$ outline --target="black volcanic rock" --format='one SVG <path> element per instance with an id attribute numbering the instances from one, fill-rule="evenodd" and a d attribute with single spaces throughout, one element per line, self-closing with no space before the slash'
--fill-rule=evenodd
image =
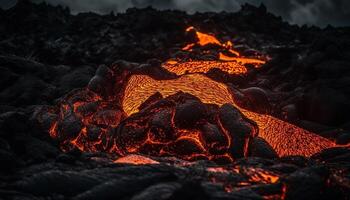
<path id="1" fill-rule="evenodd" d="M 224 104 L 221 108 L 220 106 L 219 115 L 220 121 L 223 126 L 230 135 L 232 139 L 232 154 L 237 158 L 243 157 L 248 153 L 244 151 L 245 145 L 249 142 L 255 137 L 257 133 L 257 129 L 256 124 L 248 120 L 238 109 L 233 106 L 229 104 Z"/>
<path id="2" fill-rule="evenodd" d="M 350 133 L 344 132 L 346 133 L 341 133 L 337 138 L 336 143 L 338 144 L 345 145 L 350 143 Z"/>
<path id="3" fill-rule="evenodd" d="M 61 133 L 66 133 L 64 134 L 59 135 L 59 139 L 63 141 L 68 139 L 72 139 L 77 137 L 80 132 L 82 128 L 82 124 L 78 117 L 73 113 L 68 115 L 63 119 L 63 121 L 62 122 L 57 124 L 58 130 L 60 130 Z"/>
<path id="4" fill-rule="evenodd" d="M 245 96 L 250 105 L 248 107 L 253 111 L 259 113 L 269 113 L 271 109 L 271 106 L 268 99 L 268 95 L 267 92 L 260 88 L 256 87 L 252 87 L 250 88 L 242 89 L 241 91 Z"/>
<path id="5" fill-rule="evenodd" d="M 255 137 L 253 140 L 251 150 L 251 156 L 261 157 L 266 158 L 273 159 L 278 157 L 278 155 L 275 151 L 264 139 L 259 137 Z"/>
<path id="6" fill-rule="evenodd" d="M 256 132 L 254 125 L 237 110 L 226 105 L 219 107 L 212 108 L 207 104 L 202 103 L 198 98 L 186 93 L 180 92 L 168 97 L 148 102 L 148 105 L 144 105 L 141 111 L 132 115 L 123 121 L 114 131 L 112 139 L 118 147 L 124 154 L 135 149 L 142 153 L 155 156 L 162 155 L 173 156 L 191 160 L 204 159 L 215 160 L 228 155 L 232 158 L 239 158 L 248 156 L 248 152 L 244 152 L 250 148 L 250 140 L 256 136 Z M 226 136 L 226 130 L 230 135 Z"/>
<path id="7" fill-rule="evenodd" d="M 322 124 L 331 125 L 338 125 L 350 120 L 348 114 L 350 111 L 350 102 L 348 97 L 343 93 L 331 88 L 325 87 L 318 87 L 312 89 L 306 93 L 302 101 L 298 103 L 298 107 L 303 116 L 308 120 L 317 122 Z"/>
<path id="8" fill-rule="evenodd" d="M 102 181 L 96 177 L 92 177 L 87 174 L 81 174 L 73 172 L 66 172 L 51 170 L 53 171 L 48 171 L 41 173 L 35 174 L 31 176 L 26 178 L 23 180 L 16 183 L 16 187 L 21 190 L 25 192 L 30 192 L 36 195 L 49 195 L 50 193 L 63 194 L 69 196 L 73 195 L 86 190 L 98 184 Z M 56 184 L 49 184 L 54 181 Z"/>
<path id="9" fill-rule="evenodd" d="M 223 153 L 223 150 L 225 150 L 221 147 L 227 145 L 227 141 L 225 136 L 224 135 L 220 133 L 220 130 L 218 126 L 210 123 L 207 123 L 203 125 L 201 129 L 202 132 L 201 137 L 201 141 L 204 143 L 205 147 L 209 149 L 210 153 L 216 154 Z"/>
<path id="10" fill-rule="evenodd" d="M 69 9 L 44 3 L 37 5 L 24 0 L 9 10 L 0 10 L 0 195 L 2 199 L 189 199 L 266 199 L 270 198 L 303 199 L 350 199 L 349 175 L 350 151 L 348 147 L 326 149 L 308 158 L 301 156 L 278 157 L 269 145 L 258 136 L 257 126 L 231 105 L 216 106 L 203 104 L 195 97 L 179 93 L 175 101 L 156 93 L 139 107 L 140 112 L 126 119 L 120 108 L 122 98 L 111 96 L 120 92 L 131 71 L 140 74 L 148 74 L 155 79 L 172 79 L 178 76 L 161 68 L 161 63 L 170 58 L 218 59 L 213 56 L 204 56 L 194 52 L 180 51 L 185 45 L 195 41 L 194 33 L 186 33 L 185 28 L 193 26 L 202 32 L 213 34 L 222 42 L 230 40 L 243 56 L 251 56 L 258 52 L 271 58 L 266 64 L 257 69 L 249 67 L 249 74 L 242 76 L 230 76 L 215 69 L 208 72 L 208 77 L 236 88 L 254 88 L 244 92 L 238 92 L 235 100 L 253 104 L 248 109 L 266 113 L 307 128 L 340 144 L 348 144 L 349 140 L 350 58 L 350 28 L 325 28 L 292 26 L 266 11 L 264 6 L 257 7 L 245 4 L 238 13 L 196 13 L 191 15 L 178 11 L 158 11 L 151 8 L 139 9 L 133 8 L 115 15 L 102 15 L 91 13 L 70 14 Z M 86 127 L 86 139 L 92 143 L 99 141 L 101 129 L 106 131 L 100 145 L 107 150 L 115 143 L 106 140 L 107 136 L 115 137 L 117 142 L 132 148 L 143 143 L 148 136 L 158 138 L 153 144 L 140 147 L 139 151 L 153 155 L 164 146 L 171 152 L 166 156 L 187 156 L 192 153 L 203 153 L 203 146 L 214 158 L 210 161 L 200 155 L 193 156 L 193 163 L 172 157 L 145 157 L 154 160 L 153 164 L 134 165 L 120 162 L 119 158 L 132 162 L 132 158 L 122 158 L 111 152 L 83 152 L 76 147 L 62 152 L 59 143 L 51 139 L 48 130 L 59 115 L 50 110 L 60 109 L 55 105 L 64 102 L 67 96 L 81 100 L 89 96 L 89 92 L 94 92 L 104 98 L 112 98 L 111 105 L 99 110 L 99 100 L 75 107 L 84 116 L 94 113 L 94 123 Z M 75 115 L 71 114 L 57 127 L 66 131 L 60 138 L 76 139 L 83 126 Z M 233 141 L 229 151 L 237 156 L 232 160 L 217 156 L 227 151 L 227 138 L 220 134 L 226 129 Z M 181 138 L 175 141 L 181 128 L 190 132 L 201 131 L 198 141 Z M 125 73 L 121 80 L 114 80 L 113 72 Z M 159 142 L 174 142 L 170 145 L 159 145 Z M 247 152 L 242 151 L 244 145 L 250 146 Z M 136 163 L 145 161 L 137 156 Z M 176 125 L 171 122 L 175 116 Z M 204 146 L 198 145 L 199 140 Z"/>
<path id="11" fill-rule="evenodd" d="M 64 91 L 66 92 L 71 90 L 71 88 L 81 88 L 86 86 L 89 82 L 91 78 L 94 73 L 94 69 L 88 66 L 84 66 L 86 67 L 81 67 L 77 69 L 76 69 L 68 74 L 64 75 L 60 80 L 60 88 Z"/>
<path id="12" fill-rule="evenodd" d="M 2 164 L 1 166 L 0 164 L 0 169 L 5 172 L 11 172 L 12 170 L 17 168 L 21 166 L 21 163 L 13 152 L 11 152 L 4 150 L 0 150 L 0 160 Z"/>
<path id="13" fill-rule="evenodd" d="M 206 117 L 206 110 L 205 106 L 197 101 L 186 101 L 185 103 L 180 105 L 176 107 L 176 113 L 174 118 L 175 122 L 176 125 L 180 128 L 184 128 L 194 126 L 197 122 Z"/>

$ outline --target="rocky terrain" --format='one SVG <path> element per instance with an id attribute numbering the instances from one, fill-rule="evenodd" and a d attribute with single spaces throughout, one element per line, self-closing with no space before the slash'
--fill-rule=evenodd
<path id="1" fill-rule="evenodd" d="M 238 13 L 198 13 L 191 15 L 178 11 L 157 11 L 151 8 L 131 9 L 121 14 L 98 15 L 93 13 L 71 15 L 69 9 L 21 1 L 16 6 L 8 10 L 0 10 L 0 199 L 195 199 L 350 199 L 350 150 L 345 147 L 326 149 L 310 157 L 296 156 L 278 157 L 263 140 L 254 144 L 248 157 L 236 158 L 229 164 L 203 160 L 191 162 L 172 157 L 160 157 L 133 155 L 127 161 L 136 160 L 136 165 L 123 162 L 121 157 L 105 152 L 82 152 L 76 147 L 63 152 L 59 141 L 52 139 L 48 130 L 38 126 L 37 110 L 57 105 L 70 94 L 87 86 L 102 71 L 96 70 L 122 63 L 133 65 L 158 65 L 166 60 L 186 56 L 180 49 L 195 39 L 184 30 L 191 25 L 222 40 L 231 40 L 242 54 L 248 56 L 259 52 L 269 57 L 269 61 L 259 69 L 250 70 L 248 74 L 239 77 L 215 76 L 216 79 L 228 79 L 250 99 L 249 109 L 258 112 L 264 107 L 264 112 L 313 132 L 340 145 L 350 144 L 350 28 L 325 28 L 292 26 L 266 11 L 265 6 L 256 7 L 245 4 Z M 246 88 L 258 88 L 263 91 L 268 103 L 262 102 L 256 89 Z M 125 123 L 138 119 L 137 115 L 133 118 L 127 119 Z M 146 108 L 144 112 L 149 116 L 153 113 Z"/>

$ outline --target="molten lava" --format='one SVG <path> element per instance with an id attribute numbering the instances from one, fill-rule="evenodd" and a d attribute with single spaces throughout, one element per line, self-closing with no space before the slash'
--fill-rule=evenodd
<path id="1" fill-rule="evenodd" d="M 171 72 L 172 72 L 178 75 L 183 75 L 187 73 L 206 73 L 215 68 L 219 69 L 224 72 L 226 72 L 230 74 L 243 74 L 247 73 L 247 69 L 243 66 L 236 62 L 229 62 L 207 61 L 189 61 L 187 62 L 178 62 L 176 63 L 172 62 L 168 62 L 164 64 L 164 68 Z"/>
<path id="2" fill-rule="evenodd" d="M 140 165 L 150 165 L 159 164 L 159 162 L 151 159 L 147 157 L 139 155 L 133 154 L 131 154 L 124 157 L 119 158 L 113 162 L 116 163 L 123 164 Z"/>
<path id="3" fill-rule="evenodd" d="M 183 48 L 184 51 L 191 51 L 196 48 L 213 45 L 222 49 L 214 51 L 219 60 L 185 60 L 177 59 L 166 62 L 162 67 L 166 70 L 177 75 L 177 78 L 156 80 L 147 74 L 148 72 L 134 73 L 132 67 L 122 68 L 118 66 L 100 71 L 104 77 L 98 76 L 91 80 L 103 84 L 96 87 L 88 88 L 66 96 L 57 108 L 46 111 L 50 118 L 54 118 L 49 129 L 50 136 L 60 141 L 63 150 L 69 150 L 75 147 L 83 151 L 105 151 L 123 156 L 134 153 L 142 153 L 157 156 L 176 156 L 186 160 L 201 159 L 218 160 L 223 159 L 231 161 L 238 157 L 248 156 L 248 146 L 252 138 L 258 135 L 269 143 L 280 156 L 295 155 L 310 156 L 326 148 L 335 147 L 334 143 L 317 135 L 271 116 L 264 114 L 255 113 L 239 107 L 227 85 L 207 77 L 206 73 L 213 69 L 219 69 L 223 72 L 230 74 L 246 74 L 248 70 L 245 65 L 249 64 L 257 68 L 266 62 L 255 58 L 243 57 L 233 49 L 233 45 L 230 41 L 222 43 L 214 36 L 196 31 L 192 26 L 186 31 L 194 31 L 198 41 Z M 207 119 L 200 118 L 188 127 L 179 125 L 174 120 L 176 107 L 183 106 L 186 95 L 174 95 L 180 92 L 186 93 L 202 101 L 193 108 L 197 108 L 204 103 L 207 109 L 214 105 L 220 106 L 230 104 L 237 108 L 245 116 L 237 119 L 249 133 L 244 133 L 242 138 L 233 137 L 221 123 L 217 114 L 213 114 Z M 127 162 L 136 164 L 152 162 L 137 156 L 127 158 L 115 161 L 119 163 Z M 273 183 L 277 181 L 276 177 L 268 174 L 259 173 L 258 179 Z M 251 124 L 248 119 L 255 122 L 259 130 L 255 132 L 256 126 Z M 203 129 L 207 130 L 210 134 L 206 138 Z"/>
<path id="4" fill-rule="evenodd" d="M 198 42 L 189 44 L 184 47 L 183 50 L 187 51 L 191 51 L 195 45 L 203 46 L 210 45 L 216 45 L 223 48 L 227 50 L 232 54 L 238 56 L 240 56 L 240 54 L 236 51 L 233 49 L 233 45 L 231 41 L 227 41 L 226 43 L 221 43 L 215 36 L 203 33 L 198 31 L 193 27 L 192 26 L 188 28 L 187 27 L 186 32 L 189 32 L 194 31 L 196 35 Z"/>
<path id="5" fill-rule="evenodd" d="M 233 57 L 227 56 L 221 53 L 219 53 L 219 59 L 223 61 L 234 61 L 238 63 L 243 65 L 246 64 L 253 64 L 256 68 L 263 64 L 265 64 L 265 61 L 257 59 L 251 58 L 237 57 Z"/>
<path id="6" fill-rule="evenodd" d="M 259 67 L 267 61 L 253 58 L 247 58 L 240 56 L 239 52 L 233 49 L 233 42 L 229 41 L 222 43 L 214 36 L 197 31 L 194 27 L 190 27 L 186 29 L 187 32 L 194 31 L 196 35 L 197 42 L 186 45 L 182 50 L 187 51 L 192 51 L 195 46 L 203 47 L 207 45 L 215 45 L 232 55 L 232 56 L 223 54 L 225 53 L 219 52 L 218 59 L 222 61 L 229 61 L 224 64 L 218 61 L 210 62 L 199 61 L 200 63 L 194 63 L 190 62 L 185 64 L 190 65 L 195 65 L 199 66 L 204 65 L 206 69 L 216 68 L 223 69 L 221 70 L 233 74 L 241 74 L 246 73 L 246 68 L 242 65 L 249 64 L 253 64 L 256 68 Z M 182 71 L 185 71 L 186 66 L 180 67 L 177 68 L 183 68 Z M 189 67 L 188 70 L 194 70 L 194 67 Z M 172 71 L 172 68 L 169 69 L 165 66 L 169 71 Z M 200 71 L 204 73 L 204 70 Z M 178 73 L 177 73 L 179 75 L 183 75 Z"/>
<path id="7" fill-rule="evenodd" d="M 226 103 L 229 103 L 237 107 L 233 98 L 229 90 L 225 84 L 217 82 L 201 74 L 188 74 L 173 80 L 155 80 L 145 75 L 133 75 L 130 79 L 125 90 L 125 94 L 123 102 L 123 110 L 129 115 L 138 112 L 138 107 L 147 99 L 152 95 L 157 92 L 161 93 L 165 97 L 176 93 L 180 91 L 191 94 L 197 97 L 204 103 L 222 105 Z M 255 122 L 256 122 L 259 128 L 259 136 L 265 139 L 275 150 L 280 156 L 295 155 L 300 155 L 309 156 L 326 148 L 334 147 L 335 143 L 301 128 L 268 115 L 255 113 L 241 108 L 239 108 L 243 114 Z"/>

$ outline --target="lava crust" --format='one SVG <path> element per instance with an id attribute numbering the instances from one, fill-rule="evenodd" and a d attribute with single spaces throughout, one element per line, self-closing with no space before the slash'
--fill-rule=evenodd
<path id="1" fill-rule="evenodd" d="M 0 199 L 34 199 L 84 200 L 93 199 L 116 200 L 174 200 L 283 199 L 287 200 L 330 199 L 350 199 L 350 94 L 349 90 L 350 64 L 350 31 L 349 27 L 337 28 L 329 26 L 324 28 L 290 25 L 267 11 L 265 6 L 242 5 L 242 9 L 236 13 L 196 13 L 191 15 L 178 11 L 158 11 L 152 8 L 129 9 L 124 13 L 102 15 L 94 13 L 71 14 L 69 9 L 44 3 L 35 4 L 28 0 L 19 0 L 15 7 L 0 12 Z"/>

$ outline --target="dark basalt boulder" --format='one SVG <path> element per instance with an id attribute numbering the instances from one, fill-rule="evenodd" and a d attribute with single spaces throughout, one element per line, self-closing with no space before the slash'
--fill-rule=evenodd
<path id="1" fill-rule="evenodd" d="M 260 88 L 256 87 L 252 87 L 250 88 L 242 89 L 241 91 L 245 96 L 248 99 L 246 99 L 248 102 L 248 108 L 253 111 L 259 113 L 269 113 L 271 109 L 271 107 L 268 99 L 268 95 L 266 91 Z"/>
<path id="2" fill-rule="evenodd" d="M 350 143 L 350 133 L 346 132 L 340 134 L 339 135 L 336 140 L 336 143 L 341 145 L 345 145 Z"/>
<path id="3" fill-rule="evenodd" d="M 6 173 L 8 173 L 23 166 L 24 163 L 21 162 L 13 152 L 6 150 L 0 149 L 0 160 L 2 164 L 0 166 L 0 170 Z"/>
<path id="4" fill-rule="evenodd" d="M 252 139 L 252 138 L 256 136 L 257 132 L 257 128 L 255 124 L 245 118 L 241 112 L 236 108 L 230 104 L 224 104 L 219 110 L 219 118 L 222 125 L 225 130 L 229 133 L 232 140 L 231 149 L 233 157 L 234 156 L 237 158 L 243 157 L 248 155 L 248 152 L 246 151 L 246 147 Z"/>
<path id="5" fill-rule="evenodd" d="M 286 177 L 286 189 L 285 198 L 288 199 L 327 199 L 323 192 L 326 188 L 326 184 L 324 179 L 328 176 L 329 172 L 325 167 L 309 167 L 311 168 L 306 168 L 302 170 L 299 170 L 293 173 Z"/>
<path id="6" fill-rule="evenodd" d="M 29 126 L 28 127 L 27 117 L 25 113 L 24 112 L 14 111 L 9 111 L 11 112 L 7 112 L 0 114 L 0 126 L 1 132 L 0 136 L 7 138 L 9 137 L 13 137 L 15 135 L 12 133 L 19 133 L 27 131 Z"/>
<path id="7" fill-rule="evenodd" d="M 252 142 L 250 150 L 250 155 L 253 156 L 265 158 L 272 159 L 279 157 L 275 150 L 271 147 L 271 145 L 262 138 L 258 137 L 255 137 Z"/>
<path id="8" fill-rule="evenodd" d="M 256 127 L 235 108 L 228 104 L 221 107 L 208 105 L 203 103 L 197 98 L 187 93 L 180 92 L 165 98 L 149 100 L 142 105 L 142 110 L 125 119 L 114 131 L 111 138 L 124 153 L 135 151 L 146 154 L 156 156 L 162 155 L 179 157 L 187 160 L 206 159 L 214 160 L 223 158 L 226 153 L 233 158 L 239 158 L 248 156 L 251 143 L 250 140 L 256 136 Z"/>
<path id="9" fill-rule="evenodd" d="M 346 147 L 333 147 L 335 148 L 331 148 L 320 151 L 322 152 L 317 153 L 312 156 L 313 159 L 328 162 L 326 161 L 331 160 L 340 156 L 346 155 L 350 153 L 350 149 Z"/>
<path id="10" fill-rule="evenodd" d="M 81 130 L 83 125 L 79 118 L 74 113 L 70 113 L 72 114 L 67 115 L 62 121 L 57 124 L 57 128 L 61 134 L 58 135 L 60 141 L 64 141 L 69 139 L 73 139 L 77 137 Z"/>
<path id="11" fill-rule="evenodd" d="M 97 69 L 94 76 L 92 77 L 87 85 L 88 88 L 92 91 L 102 96 L 107 96 L 110 92 L 110 88 L 111 88 L 113 84 L 113 80 L 111 80 L 112 72 L 107 66 L 103 65 L 102 65 L 97 68 Z"/>
<path id="12" fill-rule="evenodd" d="M 216 125 L 209 123 L 205 123 L 201 128 L 200 130 L 202 131 L 201 137 L 201 141 L 209 151 L 210 153 L 217 154 L 223 153 L 227 150 L 226 148 L 228 144 L 227 138 L 226 138 L 224 134 L 222 134 L 220 128 Z"/>
<path id="13" fill-rule="evenodd" d="M 44 195 L 42 196 L 48 195 L 52 193 L 61 194 L 69 196 L 72 196 L 88 189 L 94 186 L 99 184 L 102 180 L 100 178 L 91 176 L 92 175 L 78 173 L 74 172 L 65 172 L 54 170 L 50 171 L 47 171 L 30 176 L 16 183 L 15 187 L 22 191 L 26 192 L 30 192 L 36 195 Z M 54 182 L 56 184 L 50 184 Z"/>
<path id="14" fill-rule="evenodd" d="M 181 104 L 179 104 L 176 108 L 174 120 L 175 120 L 175 125 L 179 127 L 180 128 L 185 128 L 194 127 L 196 124 L 198 122 L 206 117 L 206 109 L 204 105 L 200 102 L 196 101 L 186 101 L 185 103 Z"/>
<path id="15" fill-rule="evenodd" d="M 297 104 L 299 112 L 305 119 L 327 125 L 338 125 L 343 123 L 349 120 L 348 114 L 350 111 L 349 99 L 345 94 L 338 91 L 334 89 L 327 87 L 320 87 L 312 89 L 306 94 L 305 94 L 303 99 Z"/>
<path id="16" fill-rule="evenodd" d="M 79 67 L 79 68 L 72 71 L 70 73 L 63 76 L 62 77 L 59 82 L 61 90 L 62 89 L 66 94 L 72 88 L 82 88 L 86 86 L 89 82 L 94 73 L 94 69 L 92 67 L 86 66 L 82 66 L 84 67 Z"/>

